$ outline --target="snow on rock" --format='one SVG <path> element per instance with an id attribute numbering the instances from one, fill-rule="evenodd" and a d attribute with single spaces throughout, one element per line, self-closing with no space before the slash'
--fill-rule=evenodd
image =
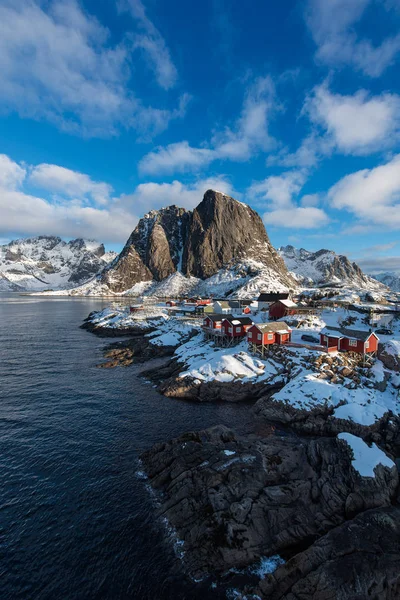
<path id="1" fill-rule="evenodd" d="M 15 240 L 7 244 L 0 246 L 0 290 L 11 291 L 37 291 L 41 290 L 71 288 L 92 278 L 116 257 L 116 253 L 112 252 L 106 253 L 103 244 L 90 240 L 77 239 L 66 242 L 59 237 L 49 236 L 40 236 L 32 238 Z"/>
<path id="2" fill-rule="evenodd" d="M 222 382 L 261 380 L 273 379 L 278 373 L 280 369 L 279 365 L 272 360 L 262 361 L 254 357 L 247 352 L 247 343 L 243 342 L 232 348 L 214 348 L 209 342 L 204 340 L 202 334 L 201 332 L 176 350 L 175 355 L 186 366 L 186 370 L 180 374 L 181 378 L 190 377 L 201 382 L 217 381 Z"/>
<path id="3" fill-rule="evenodd" d="M 353 468 L 363 477 L 375 477 L 375 469 L 379 464 L 385 467 L 391 468 L 395 466 L 394 462 L 386 456 L 386 454 L 373 443 L 370 448 L 360 437 L 344 432 L 337 435 L 337 437 L 347 443 L 350 447 L 353 455 L 352 464 Z"/>
<path id="4" fill-rule="evenodd" d="M 347 257 L 343 255 L 338 255 L 333 251 L 322 249 L 316 252 L 311 252 L 302 248 L 298 249 L 289 245 L 278 249 L 283 258 L 288 269 L 296 278 L 301 283 L 305 285 L 324 285 L 328 284 L 339 285 L 355 288 L 369 290 L 384 290 L 386 287 L 375 279 L 364 274 L 356 263 L 351 263 Z"/>

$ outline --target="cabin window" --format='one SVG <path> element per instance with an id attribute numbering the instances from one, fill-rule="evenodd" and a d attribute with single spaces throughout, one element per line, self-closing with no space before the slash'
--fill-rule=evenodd
<path id="1" fill-rule="evenodd" d="M 233 333 L 233 328 L 231 327 L 229 327 L 229 333 Z"/>
<path id="2" fill-rule="evenodd" d="M 241 332 L 241 327 L 239 326 L 240 327 L 236 327 L 236 332 L 239 333 Z"/>
<path id="3" fill-rule="evenodd" d="M 366 341 L 365 343 L 365 347 L 366 349 L 369 348 L 369 341 Z"/>
<path id="4" fill-rule="evenodd" d="M 357 340 L 353 340 L 351 339 L 348 341 L 349 347 L 357 347 Z"/>
<path id="5" fill-rule="evenodd" d="M 261 333 L 260 332 L 257 336 L 257 339 L 261 341 L 262 337 Z"/>
<path id="6" fill-rule="evenodd" d="M 327 336 L 323 336 L 323 341 L 326 343 L 328 343 L 328 337 Z"/>
<path id="7" fill-rule="evenodd" d="M 272 334 L 274 333 L 269 333 L 268 336 L 268 340 L 273 340 L 274 335 Z"/>

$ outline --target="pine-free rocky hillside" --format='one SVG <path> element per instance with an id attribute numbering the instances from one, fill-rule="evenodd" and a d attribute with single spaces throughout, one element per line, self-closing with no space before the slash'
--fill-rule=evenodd
<path id="1" fill-rule="evenodd" d="M 337 285 L 342 285 L 346 287 L 370 290 L 384 290 L 385 286 L 380 282 L 373 278 L 366 275 L 356 263 L 352 262 L 344 255 L 338 255 L 333 251 L 322 249 L 316 252 L 311 252 L 302 248 L 298 249 L 290 245 L 279 248 L 280 254 L 284 260 L 288 270 L 295 276 L 299 284 L 306 286 Z"/>
<path id="2" fill-rule="evenodd" d="M 0 291 L 36 291 L 50 289 L 62 289 L 71 288 L 87 281 L 97 274 L 117 255 L 113 252 L 106 253 L 103 244 L 89 240 L 77 239 L 67 242 L 58 237 L 52 236 L 39 236 L 31 238 L 14 240 L 7 244 L 0 246 Z"/>
<path id="3" fill-rule="evenodd" d="M 93 286 L 85 293 L 108 292 L 116 294 L 132 290 L 142 291 L 152 285 L 165 281 L 164 290 L 166 294 L 176 290 L 198 292 L 208 285 L 208 293 L 212 289 L 218 293 L 227 293 L 240 287 L 245 295 L 255 293 L 265 285 L 277 289 L 296 286 L 295 281 L 288 272 L 283 260 L 271 244 L 262 221 L 258 214 L 248 206 L 220 192 L 208 189 L 199 205 L 191 212 L 174 205 L 148 213 L 139 222 L 118 258 L 106 268 L 99 278 L 97 289 Z"/>

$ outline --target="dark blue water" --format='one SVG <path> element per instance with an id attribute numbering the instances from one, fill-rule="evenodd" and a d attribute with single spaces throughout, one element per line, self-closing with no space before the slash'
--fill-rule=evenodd
<path id="1" fill-rule="evenodd" d="M 138 453 L 156 443 L 190 430 L 223 423 L 241 430 L 250 426 L 251 417 L 249 405 L 198 405 L 164 398 L 138 376 L 138 368 L 97 369 L 95 365 L 102 359 L 101 349 L 106 342 L 78 327 L 90 311 L 101 308 L 104 304 L 101 300 L 79 299 L 53 299 L 0 294 L 0 600 L 16 599 L 65 600 L 131 598 L 142 600 L 220 599 L 222 591 L 211 591 L 209 584 L 195 585 L 185 581 L 163 526 L 155 517 L 155 508 L 145 482 L 137 477 Z"/>

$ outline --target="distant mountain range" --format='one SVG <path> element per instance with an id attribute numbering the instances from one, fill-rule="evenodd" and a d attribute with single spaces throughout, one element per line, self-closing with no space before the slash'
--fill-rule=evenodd
<path id="1" fill-rule="evenodd" d="M 386 273 L 377 274 L 373 275 L 373 277 L 382 283 L 387 286 L 392 290 L 396 292 L 400 292 L 400 276 L 393 273 L 388 272 Z"/>
<path id="2" fill-rule="evenodd" d="M 199 204 L 192 212 L 174 205 L 150 212 L 141 219 L 129 238 L 120 254 L 106 253 L 103 244 L 81 239 L 65 242 L 58 237 L 44 236 L 14 241 L 0 247 L 0 290 L 61 290 L 70 295 L 138 295 L 147 294 L 157 296 L 204 295 L 250 297 L 256 296 L 263 290 L 276 291 L 308 287 L 343 287 L 354 290 L 386 291 L 385 285 L 399 285 L 392 279 L 378 280 L 364 274 L 358 265 L 349 261 L 347 257 L 325 249 L 313 252 L 288 246 L 282 247 L 278 251 L 272 246 L 260 216 L 247 205 L 215 190 L 208 190 Z"/>
<path id="3" fill-rule="evenodd" d="M 316 252 L 311 252 L 302 248 L 298 249 L 290 245 L 279 248 L 280 254 L 284 260 L 288 269 L 296 279 L 299 285 L 311 287 L 332 286 L 343 286 L 349 288 L 371 291 L 376 291 L 383 290 L 386 283 L 364 274 L 360 267 L 356 263 L 352 262 L 344 255 L 338 255 L 333 251 L 322 249 Z"/>
<path id="4" fill-rule="evenodd" d="M 67 242 L 58 237 L 50 236 L 39 236 L 31 238 L 14 240 L 7 244 L 0 246 L 0 291 L 36 291 L 52 289 L 66 289 L 82 284 L 97 274 L 117 256 L 114 252 L 106 252 L 103 244 L 89 240 L 77 239 Z"/>

